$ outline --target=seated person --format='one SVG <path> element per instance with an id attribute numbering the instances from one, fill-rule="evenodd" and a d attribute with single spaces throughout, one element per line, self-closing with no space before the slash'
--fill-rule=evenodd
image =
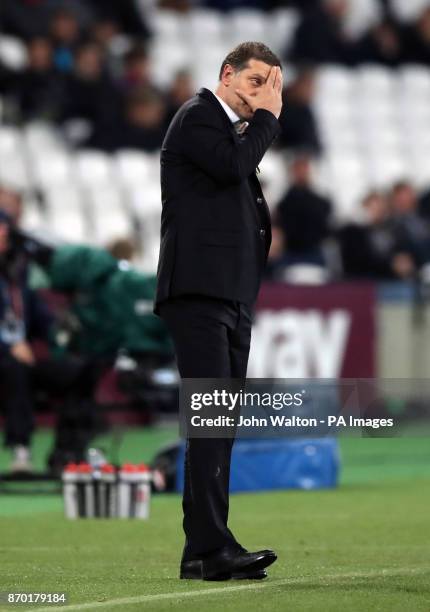
<path id="1" fill-rule="evenodd" d="M 350 223 L 340 228 L 338 235 L 343 271 L 347 278 L 353 278 L 379 280 L 404 279 L 412 276 L 415 272 L 415 265 L 410 253 L 399 242 L 395 233 L 387 199 L 385 195 L 378 192 L 370 192 L 364 199 L 362 205 L 365 220 L 363 224 L 355 223 Z"/>
<path id="2" fill-rule="evenodd" d="M 13 225 L 9 216 L 0 210 L 0 385 L 1 405 L 5 420 L 4 433 L 4 445 L 11 449 L 13 455 L 11 467 L 12 471 L 32 471 L 30 447 L 32 434 L 34 430 L 34 401 L 36 390 L 61 395 L 62 406 L 78 406 L 82 401 L 92 397 L 94 386 L 90 370 L 83 360 L 69 356 L 55 359 L 51 357 L 37 359 L 31 343 L 33 339 L 39 338 L 48 341 L 54 337 L 54 319 L 46 306 L 30 287 L 28 281 L 26 253 L 15 238 Z M 83 443 L 82 454 L 85 447 Z"/>

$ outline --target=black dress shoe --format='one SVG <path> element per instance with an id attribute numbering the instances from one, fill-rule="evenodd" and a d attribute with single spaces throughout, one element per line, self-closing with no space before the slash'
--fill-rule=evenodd
<path id="1" fill-rule="evenodd" d="M 277 557 L 273 550 L 265 550 L 254 552 L 249 552 L 245 550 L 236 550 L 226 547 L 219 551 L 202 559 L 202 578 L 205 580 L 222 580 L 229 579 L 234 574 L 240 574 L 261 571 L 276 561 Z"/>
<path id="2" fill-rule="evenodd" d="M 182 561 L 180 568 L 180 579 L 202 579 L 202 567 L 203 561 L 201 560 Z M 218 578 L 218 580 L 223 579 L 236 579 L 261 580 L 267 577 L 267 573 L 264 569 L 260 570 L 252 570 L 246 571 L 233 572 L 224 578 Z"/>

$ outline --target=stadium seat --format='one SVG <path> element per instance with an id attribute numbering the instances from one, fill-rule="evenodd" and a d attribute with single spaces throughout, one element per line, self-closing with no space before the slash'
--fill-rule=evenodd
<path id="1" fill-rule="evenodd" d="M 428 190 L 430 186 L 430 165 L 428 161 L 430 158 L 430 140 L 420 149 L 417 148 L 409 154 L 410 170 L 410 177 L 418 189 Z"/>
<path id="2" fill-rule="evenodd" d="M 367 160 L 369 176 L 371 184 L 378 188 L 384 189 L 388 188 L 396 181 L 410 178 L 411 174 L 410 169 L 404 156 L 400 153 L 393 152 L 389 154 L 382 155 L 379 150 L 368 156 Z"/>
<path id="3" fill-rule="evenodd" d="M 29 189 L 31 185 L 28 174 L 24 156 L 19 152 L 15 151 L 8 154 L 0 150 L 0 182 L 10 188 L 19 190 L 20 191 Z"/>
<path id="4" fill-rule="evenodd" d="M 112 172 L 111 160 L 108 155 L 99 151 L 91 150 L 86 150 L 78 153 L 75 157 L 74 162 L 76 179 L 85 187 L 109 185 L 114 180 Z"/>
<path id="5" fill-rule="evenodd" d="M 103 213 L 117 213 L 125 215 L 127 212 L 127 208 L 125 204 L 121 190 L 112 183 L 108 185 L 93 185 L 83 190 L 85 200 L 87 204 L 95 214 L 98 217 L 103 215 Z"/>
<path id="6" fill-rule="evenodd" d="M 380 3 L 376 0 L 355 0 L 349 2 L 347 19 L 346 20 L 346 28 L 349 33 L 356 37 L 362 34 L 376 23 L 379 21 L 382 12 Z"/>
<path id="7" fill-rule="evenodd" d="M 369 180 L 366 165 L 361 155 L 355 154 L 346 155 L 340 151 L 336 154 L 328 155 L 321 164 L 317 167 L 317 183 L 322 190 L 329 194 L 334 203 L 335 209 L 335 217 L 340 220 L 355 218 L 361 199 L 369 187 Z"/>
<path id="8" fill-rule="evenodd" d="M 167 87 L 173 79 L 176 73 L 180 70 L 186 69 L 193 63 L 192 50 L 185 37 L 180 42 L 156 40 L 150 49 L 151 61 L 151 67 L 152 77 L 155 83 L 161 87 Z"/>
<path id="9" fill-rule="evenodd" d="M 226 25 L 225 20 L 221 13 L 217 11 L 208 9 L 202 10 L 196 9 L 191 11 L 187 20 L 187 24 L 189 39 L 192 44 L 200 43 L 208 47 L 213 44 L 218 44 L 222 42 Z"/>
<path id="10" fill-rule="evenodd" d="M 337 100 L 340 98 L 344 98 L 348 99 L 353 92 L 354 78 L 352 71 L 339 66 L 324 66 L 319 69 L 316 80 L 316 98 L 322 97 L 326 99 Z"/>
<path id="11" fill-rule="evenodd" d="M 52 185 L 43 190 L 48 226 L 52 233 L 59 238 L 73 243 L 86 242 L 91 235 L 89 231 L 88 223 L 85 217 L 84 210 L 84 203 L 81 191 L 70 185 Z"/>
<path id="12" fill-rule="evenodd" d="M 270 45 L 270 32 L 266 24 L 266 18 L 264 12 L 256 10 L 244 8 L 242 9 L 236 9 L 230 12 L 228 17 L 226 34 L 231 48 L 245 40 L 256 40 Z"/>
<path id="13" fill-rule="evenodd" d="M 210 48 L 208 48 L 204 56 L 197 57 L 197 61 L 191 66 L 191 71 L 196 90 L 197 90 L 201 87 L 207 87 L 211 89 L 215 88 L 218 82 L 221 60 L 220 58 L 224 58 L 230 50 L 228 44 L 220 43 L 218 45 L 212 44 Z"/>
<path id="14" fill-rule="evenodd" d="M 161 191 L 159 181 L 148 182 L 139 186 L 135 186 L 128 190 L 127 196 L 128 196 L 129 209 L 136 218 L 145 221 L 145 219 L 155 214 L 159 216 L 161 215 Z"/>
<path id="15" fill-rule="evenodd" d="M 155 10 L 150 15 L 150 24 L 155 40 L 172 41 L 179 40 L 183 32 L 184 26 L 183 27 L 184 19 L 176 11 L 166 10 Z"/>
<path id="16" fill-rule="evenodd" d="M 401 152 L 405 147 L 403 136 L 397 126 L 383 127 L 381 125 L 380 129 L 365 131 L 364 129 L 361 133 L 362 138 L 361 143 L 361 149 L 365 151 L 372 151 L 376 153 L 378 152 L 382 156 L 390 153 Z"/>
<path id="17" fill-rule="evenodd" d="M 94 241 L 101 246 L 105 244 L 112 239 L 129 237 L 132 232 L 132 228 L 131 219 L 122 195 L 121 191 L 113 185 L 107 185 L 105 186 L 94 186 L 84 190 L 85 205 L 90 219 L 91 230 Z"/>
<path id="18" fill-rule="evenodd" d="M 428 0 L 389 0 L 389 4 L 392 11 L 395 17 L 400 21 L 408 22 L 413 21 L 417 18 L 424 9 L 428 7 Z"/>
<path id="19" fill-rule="evenodd" d="M 399 69 L 399 85 L 400 93 L 403 93 L 413 98 L 418 95 L 419 96 L 425 95 L 428 97 L 430 94 L 430 71 L 426 67 L 418 65 L 408 65 Z"/>
<path id="20" fill-rule="evenodd" d="M 65 187 L 69 186 L 73 179 L 73 169 L 70 154 L 60 151 L 45 151 L 44 153 L 34 158 L 34 165 L 29 169 L 33 174 L 35 183 L 38 187 L 47 188 L 60 185 Z"/>
<path id="21" fill-rule="evenodd" d="M 67 151 L 65 144 L 59 135 L 55 127 L 51 124 L 44 122 L 35 121 L 28 124 L 23 130 L 23 136 L 24 142 L 28 155 L 30 164 L 38 163 L 43 156 L 48 155 L 52 156 L 53 154 L 65 155 Z"/>
<path id="22" fill-rule="evenodd" d="M 21 151 L 23 142 L 22 141 L 22 135 L 20 129 L 12 126 L 0 126 L 0 154 L 6 155 L 11 154 L 15 154 Z"/>
<path id="23" fill-rule="evenodd" d="M 300 18 L 297 10 L 281 8 L 271 12 L 268 17 L 267 29 L 270 33 L 270 44 L 275 53 L 282 54 L 286 53 L 290 48 L 293 41 L 296 28 Z"/>
<path id="24" fill-rule="evenodd" d="M 368 99 L 378 99 L 386 100 L 389 104 L 393 97 L 395 86 L 395 74 L 391 71 L 381 66 L 371 65 L 364 65 L 359 68 L 356 73 L 354 87 L 356 94 Z"/>
<path id="25" fill-rule="evenodd" d="M 20 40 L 12 36 L 1 34 L 0 39 L 0 63 L 2 63 L 8 68 L 15 70 L 20 70 L 24 69 L 27 63 L 27 52 L 25 44 Z"/>
<path id="26" fill-rule="evenodd" d="M 140 186 L 150 179 L 154 164 L 153 158 L 148 154 L 135 150 L 127 150 L 123 149 L 114 156 L 114 170 L 119 184 L 126 188 L 130 188 L 136 186 Z"/>

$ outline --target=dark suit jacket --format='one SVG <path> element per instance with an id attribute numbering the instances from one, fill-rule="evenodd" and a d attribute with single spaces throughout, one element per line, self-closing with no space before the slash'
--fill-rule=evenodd
<path id="1" fill-rule="evenodd" d="M 208 89 L 201 89 L 197 95 L 183 105 L 174 118 L 166 134 L 161 153 L 161 175 L 162 203 L 161 240 L 155 310 L 158 314 L 158 304 L 170 297 L 187 294 L 196 294 L 234 300 L 252 305 L 257 296 L 271 241 L 270 215 L 255 171 L 265 152 L 280 130 L 279 122 L 271 112 L 261 109 L 257 110 L 242 139 L 237 135 L 230 120 L 214 95 Z"/>

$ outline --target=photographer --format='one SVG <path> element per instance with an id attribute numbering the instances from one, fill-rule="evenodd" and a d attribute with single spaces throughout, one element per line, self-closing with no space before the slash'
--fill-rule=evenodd
<path id="1" fill-rule="evenodd" d="M 11 467 L 13 472 L 32 471 L 30 448 L 32 433 L 34 429 L 34 402 L 35 394 L 40 391 L 61 397 L 62 409 L 68 406 L 78 407 L 87 398 L 92 398 L 93 385 L 92 376 L 83 360 L 70 356 L 55 359 L 50 356 L 38 360 L 31 343 L 35 339 L 41 339 L 51 344 L 55 334 L 53 317 L 46 305 L 30 287 L 28 281 L 28 246 L 8 215 L 0 209 L 0 397 L 5 420 L 5 446 L 11 448 L 13 457 Z"/>

